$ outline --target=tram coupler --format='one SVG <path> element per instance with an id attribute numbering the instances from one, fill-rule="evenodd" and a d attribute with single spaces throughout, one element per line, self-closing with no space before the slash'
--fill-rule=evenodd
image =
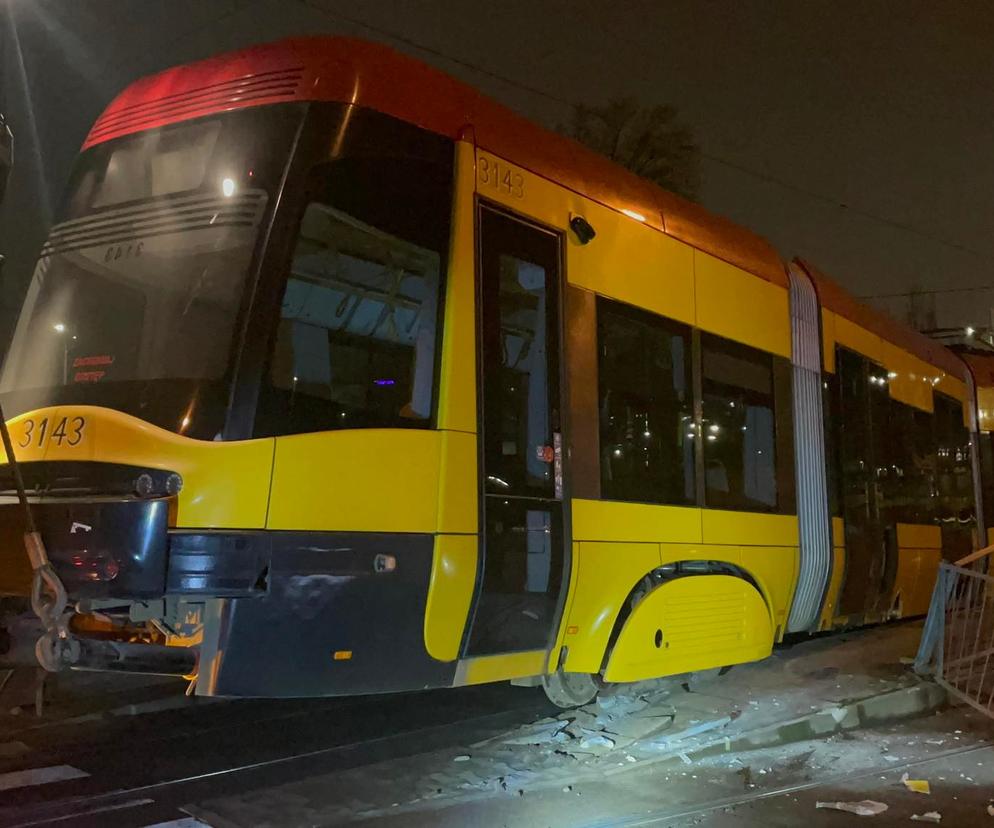
<path id="1" fill-rule="evenodd" d="M 198 650 L 185 647 L 174 647 L 158 644 L 125 642 L 107 639 L 82 638 L 70 635 L 63 643 L 60 649 L 62 664 L 69 669 L 84 671 L 103 671 L 172 676 L 189 676 L 197 672 Z"/>
<path id="2" fill-rule="evenodd" d="M 172 676 L 190 676 L 196 672 L 198 663 L 198 650 L 186 647 L 172 647 L 157 643 L 128 642 L 111 639 L 79 636 L 71 632 L 57 636 L 50 631 L 46 632 L 37 619 L 32 616 L 9 617 L 0 628 L 0 670 L 38 667 L 41 663 L 49 673 L 65 670 L 125 672 Z"/>

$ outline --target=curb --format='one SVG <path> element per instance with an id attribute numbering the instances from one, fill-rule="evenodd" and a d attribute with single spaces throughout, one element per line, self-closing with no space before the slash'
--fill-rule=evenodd
<path id="1" fill-rule="evenodd" d="M 542 779 L 530 780 L 522 785 L 530 792 L 547 791 L 561 786 L 603 781 L 667 762 L 680 763 L 679 768 L 698 760 L 735 752 L 761 749 L 832 736 L 842 732 L 878 726 L 928 714 L 944 706 L 947 699 L 946 691 L 934 683 L 922 681 L 914 685 L 828 707 L 787 721 L 767 725 L 732 736 L 717 736 L 702 743 L 692 736 L 678 739 L 665 752 L 645 753 L 646 740 L 640 745 L 637 741 L 622 751 L 600 757 L 613 763 L 627 752 L 639 754 L 637 760 L 624 762 L 612 767 L 601 765 L 581 770 L 558 769 Z M 356 823 L 395 814 L 421 812 L 425 804 L 441 809 L 500 796 L 499 790 L 488 788 L 438 799 L 422 800 L 399 807 L 374 807 L 350 816 Z"/>
<path id="2" fill-rule="evenodd" d="M 728 753 L 769 748 L 815 739 L 826 738 L 842 732 L 879 726 L 927 714 L 944 706 L 947 701 L 947 692 L 935 683 L 922 682 L 913 686 L 851 701 L 802 716 L 786 722 L 770 725 L 732 737 L 726 736 L 701 745 L 680 748 L 679 743 L 664 754 L 639 760 L 638 766 L 673 760 L 683 761 L 681 755 L 688 757 L 691 761 Z M 629 768 L 608 771 L 606 775 L 613 775 Z"/>

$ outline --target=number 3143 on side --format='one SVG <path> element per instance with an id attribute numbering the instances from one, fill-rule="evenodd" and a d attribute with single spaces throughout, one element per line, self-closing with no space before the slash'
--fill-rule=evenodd
<path id="1" fill-rule="evenodd" d="M 86 425 L 86 418 L 79 416 L 55 419 L 46 417 L 41 419 L 29 418 L 22 422 L 23 430 L 18 443 L 21 448 L 27 448 L 32 445 L 43 447 L 47 438 L 49 444 L 76 446 L 82 442 Z"/>

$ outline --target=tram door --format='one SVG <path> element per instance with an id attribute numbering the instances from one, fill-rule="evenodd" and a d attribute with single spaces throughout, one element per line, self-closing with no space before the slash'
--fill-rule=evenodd
<path id="1" fill-rule="evenodd" d="M 845 525 L 846 569 L 839 606 L 841 615 L 856 615 L 875 611 L 890 592 L 896 572 L 896 550 L 891 549 L 882 517 L 882 496 L 877 470 L 883 461 L 888 397 L 886 369 L 851 351 L 839 347 L 836 361 L 839 384 L 841 423 L 836 424 L 842 475 L 842 511 Z"/>
<path id="2" fill-rule="evenodd" d="M 481 552 L 482 577 L 466 653 L 470 656 L 544 649 L 551 646 L 563 582 L 564 557 L 562 492 L 563 484 L 561 421 L 560 344 L 560 236 L 481 205 L 478 218 L 479 238 L 478 290 L 480 337 Z"/>

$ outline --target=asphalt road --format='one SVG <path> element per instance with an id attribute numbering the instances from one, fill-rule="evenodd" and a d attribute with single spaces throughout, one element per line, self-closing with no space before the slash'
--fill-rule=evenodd
<path id="1" fill-rule="evenodd" d="M 0 759 L 0 826 L 89 826 L 111 828 L 155 825 L 185 818 L 181 805 L 206 799 L 234 795 L 306 777 L 477 740 L 551 712 L 542 691 L 501 685 L 406 694 L 308 701 L 260 701 L 224 702 L 132 717 L 97 717 L 79 722 L 0 733 L 0 755 L 25 748 L 22 754 Z"/>

